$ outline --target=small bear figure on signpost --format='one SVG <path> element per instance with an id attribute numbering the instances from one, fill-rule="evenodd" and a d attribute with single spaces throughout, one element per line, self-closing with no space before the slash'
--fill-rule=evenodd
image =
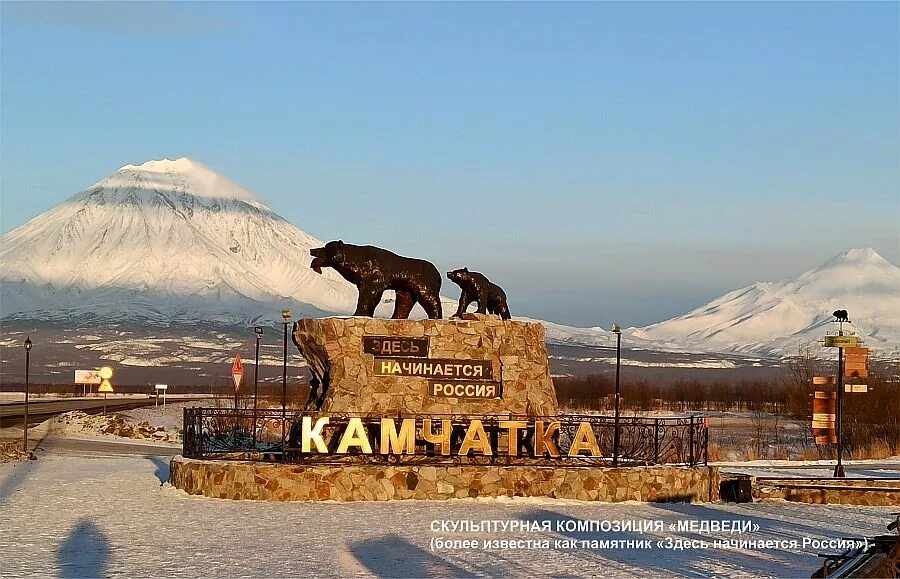
<path id="1" fill-rule="evenodd" d="M 447 277 L 462 288 L 458 310 L 452 317 L 457 318 L 463 317 L 468 307 L 473 301 L 477 302 L 478 308 L 476 312 L 483 314 L 487 313 L 499 315 L 502 319 L 507 320 L 511 318 L 507 303 L 507 297 L 502 288 L 491 282 L 482 274 L 478 272 L 470 272 L 467 267 L 447 272 Z"/>

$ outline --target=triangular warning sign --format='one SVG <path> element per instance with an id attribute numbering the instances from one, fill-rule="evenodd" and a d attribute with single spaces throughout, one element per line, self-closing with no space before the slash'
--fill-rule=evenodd
<path id="1" fill-rule="evenodd" d="M 101 393 L 110 393 L 114 392 L 113 388 L 108 379 L 104 379 L 101 383 L 97 391 Z"/>
<path id="2" fill-rule="evenodd" d="M 232 369 L 232 375 L 235 387 L 235 391 L 236 393 L 239 389 L 243 374 L 243 366 L 241 360 L 240 355 L 237 355 L 233 364 Z"/>

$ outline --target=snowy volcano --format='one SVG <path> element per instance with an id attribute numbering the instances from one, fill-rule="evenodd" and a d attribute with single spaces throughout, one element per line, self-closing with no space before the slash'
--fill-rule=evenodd
<path id="1" fill-rule="evenodd" d="M 799 346 L 821 338 L 827 330 L 836 330 L 836 325 L 831 323 L 833 310 L 848 309 L 853 324 L 848 328 L 867 339 L 870 346 L 896 348 L 900 343 L 900 269 L 887 261 L 871 248 L 851 249 L 831 259 L 819 267 L 790 280 L 778 282 L 760 282 L 729 293 L 684 315 L 632 331 L 636 337 L 672 342 L 691 347 L 768 354 L 793 354 Z"/>
<path id="2" fill-rule="evenodd" d="M 356 289 L 329 269 L 321 276 L 310 269 L 309 249 L 323 242 L 299 230 L 257 200 L 254 194 L 194 160 L 184 158 L 127 165 L 59 205 L 3 236 L 0 245 L 1 314 L 40 320 L 71 320 L 83 317 L 120 322 L 139 319 L 165 325 L 175 321 L 189 323 L 198 320 L 244 325 L 278 318 L 281 309 L 290 307 L 308 316 L 323 312 L 352 313 L 356 300 Z"/>
<path id="3" fill-rule="evenodd" d="M 166 327 L 182 325 L 214 327 L 278 323 L 282 307 L 306 316 L 354 311 L 357 289 L 329 268 L 320 275 L 310 269 L 309 249 L 324 244 L 278 216 L 249 191 L 195 161 L 183 158 L 128 165 L 0 238 L 0 312 L 5 321 L 46 322 L 62 326 Z M 847 308 L 857 332 L 869 339 L 869 345 L 896 348 L 900 343 L 900 270 L 868 247 L 849 251 L 792 280 L 757 284 L 727 294 L 687 314 L 645 327 L 625 330 L 631 345 L 646 350 L 674 352 L 724 352 L 776 356 L 794 353 L 799 345 L 812 343 L 830 329 L 831 311 Z M 553 344 L 602 348 L 614 345 L 614 335 L 600 328 L 575 328 L 546 323 L 548 341 Z M 390 316 L 392 292 L 387 293 L 377 315 Z M 456 304 L 444 298 L 445 316 L 454 310 Z M 412 315 L 424 316 L 418 305 Z"/>

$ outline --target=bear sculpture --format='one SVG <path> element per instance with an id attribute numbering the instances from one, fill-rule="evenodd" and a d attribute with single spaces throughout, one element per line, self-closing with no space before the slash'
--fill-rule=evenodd
<path id="1" fill-rule="evenodd" d="M 489 281 L 487 277 L 478 272 L 470 272 L 467 267 L 447 272 L 447 277 L 462 288 L 457 311 L 452 317 L 461 318 L 472 301 L 477 301 L 478 308 L 476 313 L 487 313 L 499 315 L 502 319 L 507 320 L 511 317 L 508 307 L 506 294 L 499 286 Z"/>
<path id="2" fill-rule="evenodd" d="M 386 250 L 371 246 L 360 246 L 337 241 L 329 241 L 324 247 L 311 249 L 310 253 L 313 258 L 310 267 L 319 274 L 324 267 L 331 267 L 347 280 L 357 286 L 359 294 L 355 315 L 373 317 L 376 308 L 386 290 L 394 290 L 397 295 L 392 319 L 407 319 L 416 302 L 420 304 L 430 319 L 441 319 L 442 309 L 439 293 L 442 281 L 439 271 L 433 264 L 425 260 L 403 257 Z"/>

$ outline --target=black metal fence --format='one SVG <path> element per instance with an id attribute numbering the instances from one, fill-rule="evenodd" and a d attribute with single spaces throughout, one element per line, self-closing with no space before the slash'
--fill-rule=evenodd
<path id="1" fill-rule="evenodd" d="M 212 408 L 185 408 L 184 413 L 184 456 L 190 458 L 270 461 L 300 464 L 330 464 L 381 463 L 386 465 L 407 464 L 473 464 L 567 466 L 630 466 L 659 464 L 684 465 L 706 464 L 709 432 L 701 416 L 656 418 L 622 417 L 619 424 L 619 448 L 617 456 L 614 450 L 615 421 L 612 417 L 588 415 L 564 415 L 552 417 L 526 417 L 487 415 L 419 415 L 407 414 L 391 416 L 398 427 L 403 419 L 415 419 L 414 454 L 381 454 L 380 446 L 382 416 L 343 414 L 327 414 L 329 421 L 320 431 L 328 452 L 303 452 L 301 444 L 303 417 L 309 417 L 311 425 L 323 414 L 319 412 Z M 443 419 L 451 425 L 450 448 L 458 450 L 472 421 L 480 419 L 493 451 L 490 456 L 474 453 L 445 455 L 423 433 L 426 418 L 432 422 L 431 429 L 441 430 Z M 364 427 L 373 452 L 364 454 L 356 448 L 340 455 L 336 451 L 339 441 L 352 418 L 358 418 Z M 582 451 L 578 456 L 567 456 L 582 423 L 587 423 L 597 443 L 600 456 L 589 456 Z M 560 426 L 552 431 L 552 445 L 558 448 L 560 456 L 550 456 L 546 451 L 535 457 L 535 424 L 539 420 L 545 428 L 555 422 Z M 528 425 L 516 431 L 515 454 L 509 452 L 509 429 L 501 426 L 501 421 L 520 420 Z"/>

